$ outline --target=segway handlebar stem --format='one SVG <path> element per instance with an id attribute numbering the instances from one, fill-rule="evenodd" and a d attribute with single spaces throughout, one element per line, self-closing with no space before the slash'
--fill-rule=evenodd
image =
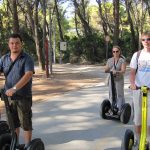
<path id="1" fill-rule="evenodd" d="M 11 133 L 12 139 L 10 147 L 10 150 L 14 150 L 15 147 L 17 142 L 17 136 L 15 130 L 15 128 L 12 116 L 12 112 L 10 103 L 11 99 L 11 97 L 9 97 L 5 94 L 5 90 L 3 89 L 1 89 L 0 92 L 0 96 L 2 101 L 4 101 L 5 105 L 5 106 L 7 117 L 8 122 Z"/>

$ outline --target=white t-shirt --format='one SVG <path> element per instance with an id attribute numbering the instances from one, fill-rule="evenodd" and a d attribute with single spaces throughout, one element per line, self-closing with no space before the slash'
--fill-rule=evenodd
<path id="1" fill-rule="evenodd" d="M 135 79 L 135 84 L 139 87 L 143 86 L 147 86 L 150 87 L 150 52 L 148 52 L 144 50 L 142 50 L 138 59 L 138 67 Z M 137 67 L 137 52 L 135 52 L 132 57 L 130 64 L 130 68 L 136 69 Z"/>

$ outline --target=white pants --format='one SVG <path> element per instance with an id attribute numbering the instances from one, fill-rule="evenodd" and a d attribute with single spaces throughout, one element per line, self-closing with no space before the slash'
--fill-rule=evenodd
<path id="1" fill-rule="evenodd" d="M 117 105 L 120 111 L 122 105 L 125 103 L 124 92 L 124 79 L 116 81 L 115 80 L 116 93 Z M 111 80 L 109 80 L 109 96 L 112 101 L 112 93 L 111 84 Z"/>
<path id="2" fill-rule="evenodd" d="M 140 126 L 141 124 L 141 120 L 142 112 L 141 114 L 142 102 L 142 94 L 140 90 L 133 90 L 133 103 L 134 117 L 134 122 L 136 126 Z M 147 121 L 149 127 L 150 125 L 150 93 L 148 93 L 148 110 Z"/>

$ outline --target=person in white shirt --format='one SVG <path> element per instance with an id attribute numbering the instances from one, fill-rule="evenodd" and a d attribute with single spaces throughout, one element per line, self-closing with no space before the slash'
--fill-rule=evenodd
<path id="1" fill-rule="evenodd" d="M 139 142 L 140 135 L 141 131 L 141 107 L 142 107 L 141 103 L 142 97 L 141 92 L 140 90 L 136 90 L 136 87 L 146 86 L 150 88 L 150 32 L 144 32 L 141 37 L 141 41 L 143 46 L 143 48 L 141 51 L 139 57 L 138 54 L 140 52 L 135 52 L 132 57 L 130 64 L 130 87 L 133 91 L 133 98 L 134 122 L 136 137 L 136 141 Z M 149 133 L 148 140 L 150 140 L 150 94 L 148 94 L 148 129 Z"/>

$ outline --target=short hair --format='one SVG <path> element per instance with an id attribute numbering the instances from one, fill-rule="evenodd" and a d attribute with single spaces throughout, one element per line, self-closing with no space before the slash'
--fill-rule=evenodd
<path id="1" fill-rule="evenodd" d="M 150 36 L 150 31 L 146 31 L 142 33 L 141 36 L 141 37 L 146 36 Z"/>
<path id="2" fill-rule="evenodd" d="M 22 43 L 22 38 L 20 34 L 16 33 L 14 33 L 10 35 L 9 38 L 9 39 L 12 38 L 19 38 Z"/>

